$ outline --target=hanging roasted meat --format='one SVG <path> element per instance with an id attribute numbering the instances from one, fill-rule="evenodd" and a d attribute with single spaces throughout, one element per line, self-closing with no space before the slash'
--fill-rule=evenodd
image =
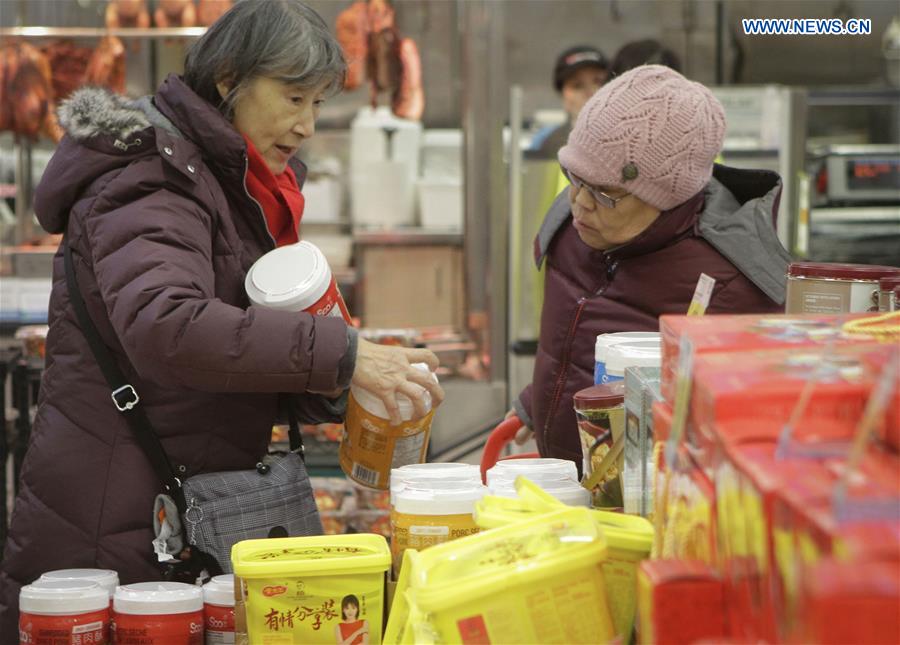
<path id="1" fill-rule="evenodd" d="M 145 29 L 150 27 L 150 15 L 147 7 L 146 0 L 111 0 L 106 9 L 105 16 L 105 23 L 107 27 L 111 29 L 124 27 L 131 28 L 141 28 Z"/>
<path id="2" fill-rule="evenodd" d="M 125 76 L 126 72 L 125 57 L 125 47 L 121 40 L 114 36 L 107 36 L 100 39 L 96 48 L 93 52 L 87 66 L 84 77 L 85 84 L 102 86 L 106 87 L 119 94 L 125 94 Z"/>
<path id="3" fill-rule="evenodd" d="M 56 119 L 54 106 L 50 64 L 46 56 L 35 47 L 23 42 L 11 42 L 0 48 L 0 130 L 10 131 L 35 141 L 42 132 L 55 141 L 61 138 L 62 132 Z"/>
<path id="4" fill-rule="evenodd" d="M 395 11 L 387 0 L 358 0 L 340 14 L 336 22 L 336 32 L 348 62 L 348 71 L 344 88 L 353 90 L 362 83 L 363 70 L 370 84 L 370 101 L 373 108 L 377 105 L 380 93 L 389 92 L 391 99 L 391 107 L 394 114 L 400 117 L 415 120 L 420 119 L 424 111 L 424 95 L 422 87 L 421 62 L 417 46 L 412 39 L 401 37 L 395 25 Z"/>
<path id="5" fill-rule="evenodd" d="M 77 46 L 71 41 L 65 40 L 54 42 L 44 47 L 42 51 L 48 59 L 51 68 L 54 99 L 57 104 L 82 85 L 87 66 L 93 51 L 88 47 Z"/>
<path id="6" fill-rule="evenodd" d="M 232 7 L 233 3 L 232 0 L 199 0 L 197 9 L 197 13 L 199 24 L 206 26 L 210 26 Z"/>
<path id="7" fill-rule="evenodd" d="M 368 15 L 366 1 L 356 1 L 348 8 L 340 13 L 336 21 L 336 35 L 342 47 L 348 67 L 344 88 L 352 91 L 361 85 L 365 77 L 366 56 L 368 48 Z"/>
<path id="8" fill-rule="evenodd" d="M 160 28 L 181 27 L 191 27 L 197 24 L 196 8 L 192 0 L 158 0 L 158 6 L 154 13 L 154 17 L 155 25 Z"/>

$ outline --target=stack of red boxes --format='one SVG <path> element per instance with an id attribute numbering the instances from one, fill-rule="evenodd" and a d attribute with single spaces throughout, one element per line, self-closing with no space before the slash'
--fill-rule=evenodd
<path id="1" fill-rule="evenodd" d="M 831 580 L 843 570 L 837 564 L 821 573 L 818 565 L 828 561 L 870 563 L 882 574 L 892 566 L 900 574 L 900 462 L 895 452 L 900 444 L 900 385 L 894 384 L 887 413 L 878 416 L 876 429 L 881 441 L 871 446 L 857 470 L 847 473 L 846 462 L 857 426 L 887 364 L 900 360 L 896 344 L 886 344 L 873 337 L 845 334 L 844 323 L 866 315 L 751 316 L 661 317 L 663 353 L 662 390 L 667 402 L 654 405 L 655 440 L 664 443 L 671 429 L 680 347 L 689 347 L 693 354 L 690 402 L 677 467 L 669 472 L 660 448 L 656 495 L 657 556 L 704 560 L 715 567 L 723 583 L 723 619 L 730 629 L 729 638 L 750 642 L 786 642 L 818 635 L 827 623 L 823 609 L 852 596 L 832 593 L 837 582 L 809 597 L 809 578 L 815 574 Z M 809 398 L 787 441 L 784 429 L 802 396 Z M 849 485 L 846 503 L 834 506 L 834 490 L 842 475 Z M 708 528 L 709 551 L 697 550 L 696 526 Z M 892 599 L 900 606 L 895 584 Z M 870 595 L 887 592 L 872 587 Z"/>

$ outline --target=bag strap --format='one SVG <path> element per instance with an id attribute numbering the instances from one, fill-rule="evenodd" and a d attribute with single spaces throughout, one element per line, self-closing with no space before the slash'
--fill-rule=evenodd
<path id="1" fill-rule="evenodd" d="M 65 237 L 63 241 L 65 270 L 69 296 L 83 333 L 111 391 L 111 396 L 116 408 L 124 417 L 134 433 L 137 442 L 147 457 L 168 493 L 173 497 L 179 512 L 185 513 L 186 507 L 181 481 L 176 475 L 158 437 L 154 431 L 143 407 L 139 405 L 140 398 L 133 385 L 129 383 L 102 340 L 88 313 L 77 282 L 71 250 L 68 241 Z"/>
<path id="2" fill-rule="evenodd" d="M 140 403 L 140 398 L 134 386 L 130 384 L 105 345 L 88 313 L 76 278 L 71 249 L 65 236 L 63 242 L 65 271 L 69 296 L 83 333 L 111 391 L 111 397 L 118 411 L 122 413 L 132 430 L 139 445 L 149 460 L 166 491 L 171 495 L 180 513 L 184 513 L 187 508 L 181 481 L 176 475 L 160 441 Z M 290 449 L 305 462 L 304 448 L 294 407 L 288 405 Z"/>

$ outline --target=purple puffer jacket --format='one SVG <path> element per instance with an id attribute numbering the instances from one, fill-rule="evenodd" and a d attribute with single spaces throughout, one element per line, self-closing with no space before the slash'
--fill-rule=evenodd
<path id="1" fill-rule="evenodd" d="M 245 272 L 258 257 L 275 247 L 260 209 L 245 190 L 246 148 L 243 138 L 216 109 L 193 93 L 178 77 L 170 76 L 153 97 L 133 101 L 95 89 L 83 89 L 61 108 L 61 121 L 67 130 L 39 185 L 34 206 L 43 227 L 52 233 L 65 233 L 73 252 L 77 278 L 89 312 L 104 341 L 134 384 L 150 419 L 178 473 L 186 478 L 199 473 L 252 468 L 266 450 L 281 401 L 290 393 L 303 421 L 340 421 L 339 410 L 320 394 L 348 387 L 355 363 L 355 335 L 339 317 L 321 317 L 250 307 L 244 289 Z M 108 387 L 78 325 L 70 304 L 60 251 L 54 260 L 47 356 L 37 412 L 0 573 L 0 643 L 16 642 L 18 588 L 49 569 L 95 567 L 117 570 L 122 583 L 160 579 L 151 545 L 153 500 L 162 487 L 122 416 L 114 408 Z M 303 166 L 294 167 L 302 184 Z"/>
<path id="2" fill-rule="evenodd" d="M 678 207 L 664 213 L 634 241 L 610 251 L 593 250 L 582 242 L 572 224 L 567 191 L 563 192 L 550 209 L 535 242 L 536 264 L 547 262 L 540 336 L 532 382 L 513 404 L 520 418 L 533 429 L 542 456 L 572 459 L 580 468 L 582 459 L 572 399 L 576 392 L 593 384 L 594 346 L 598 334 L 626 331 L 658 331 L 658 316 L 686 312 L 701 272 L 717 280 L 707 313 L 763 313 L 783 311 L 785 274 L 790 257 L 778 240 L 773 225 L 781 188 L 779 176 L 769 171 L 742 170 L 717 165 L 706 189 Z"/>

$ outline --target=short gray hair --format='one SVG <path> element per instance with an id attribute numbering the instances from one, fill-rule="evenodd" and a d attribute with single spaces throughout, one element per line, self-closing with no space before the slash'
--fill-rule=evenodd
<path id="1" fill-rule="evenodd" d="M 235 101 L 247 84 L 259 77 L 268 77 L 305 88 L 319 87 L 324 84 L 328 95 L 334 95 L 342 89 L 346 72 L 346 63 L 340 46 L 321 17 L 312 9 L 298 0 L 240 0 L 207 30 L 188 52 L 185 62 L 184 81 L 196 93 L 218 108 L 227 118 L 231 118 Z M 223 100 L 215 84 L 223 81 L 228 82 L 232 88 Z"/>

